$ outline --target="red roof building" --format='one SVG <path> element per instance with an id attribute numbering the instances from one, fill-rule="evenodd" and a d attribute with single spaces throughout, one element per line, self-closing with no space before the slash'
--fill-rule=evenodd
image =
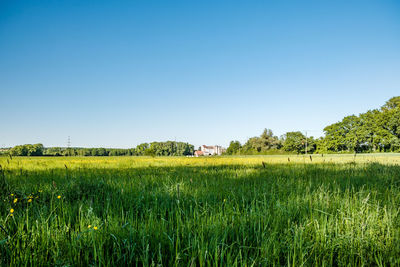
<path id="1" fill-rule="evenodd" d="M 199 150 L 198 150 L 194 152 L 194 154 L 196 157 L 203 156 L 204 156 L 204 152 Z"/>

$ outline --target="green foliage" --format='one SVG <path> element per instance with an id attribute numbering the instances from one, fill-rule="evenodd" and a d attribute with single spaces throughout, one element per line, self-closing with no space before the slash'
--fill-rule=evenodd
<path id="1" fill-rule="evenodd" d="M 11 148 L 0 148 L 0 155 L 9 155 L 10 149 Z"/>
<path id="2" fill-rule="evenodd" d="M 150 150 L 152 155 L 161 156 L 180 156 L 193 155 L 194 151 L 194 146 L 187 143 L 170 141 L 165 141 L 167 142 L 152 142 L 150 145 Z"/>
<path id="3" fill-rule="evenodd" d="M 357 116 L 353 115 L 347 116 L 340 121 L 327 126 L 324 129 L 325 136 L 316 140 L 312 137 L 307 138 L 307 153 L 345 153 L 380 152 L 393 152 L 400 151 L 400 96 L 389 99 L 381 109 L 370 110 Z M 279 154 L 277 150 L 281 149 L 289 153 L 305 153 L 306 139 L 304 135 L 300 132 L 289 132 L 283 135 L 281 142 L 273 135 L 271 130 L 266 129 L 260 137 L 252 137 L 245 143 L 241 149 L 241 154 L 267 154 L 269 152 Z"/>
<path id="4" fill-rule="evenodd" d="M 273 134 L 272 130 L 268 129 L 264 129 L 263 133 L 258 137 L 253 137 L 248 140 L 243 146 L 243 152 L 247 154 L 254 153 L 254 154 L 259 153 L 267 152 L 267 151 L 280 149 L 282 145 L 278 137 L 273 135 Z"/>
<path id="5" fill-rule="evenodd" d="M 357 116 L 354 115 L 345 117 L 342 121 L 335 123 L 324 128 L 325 136 L 323 140 L 319 140 L 317 151 L 336 152 L 391 152 L 400 151 L 400 97 L 393 97 L 380 109 L 370 110 Z"/>
<path id="6" fill-rule="evenodd" d="M 286 151 L 293 151 L 297 153 L 297 154 L 306 152 L 305 151 L 305 147 L 306 137 L 301 132 L 297 131 L 298 132 L 288 132 L 284 135 L 283 140 L 283 149 Z"/>
<path id="7" fill-rule="evenodd" d="M 383 107 L 385 109 L 387 109 L 400 108 L 400 96 L 396 96 L 398 97 L 393 97 L 387 101 Z"/>
<path id="8" fill-rule="evenodd" d="M 143 155 L 145 155 L 145 151 L 149 149 L 149 147 L 150 147 L 148 143 L 141 143 L 143 144 L 139 144 L 135 149 L 135 153 L 140 156 Z"/>
<path id="9" fill-rule="evenodd" d="M 239 141 L 231 141 L 229 146 L 226 151 L 226 154 L 230 155 L 239 154 L 241 147 L 242 147 Z"/>
<path id="10" fill-rule="evenodd" d="M 24 145 L 19 145 L 14 147 L 10 150 L 10 154 L 13 156 L 42 156 L 43 154 L 44 148 L 42 144 L 36 144 L 32 145 L 30 144 L 26 144 Z"/>
<path id="11" fill-rule="evenodd" d="M 139 144 L 136 148 L 124 149 L 96 148 L 76 148 L 54 147 L 44 148 L 42 144 L 30 145 L 22 145 L 13 147 L 9 152 L 12 156 L 39 156 L 43 155 L 48 156 L 145 156 L 143 155 L 152 156 L 180 156 L 193 155 L 194 151 L 194 146 L 190 144 L 182 142 L 167 141 L 165 142 L 156 142 Z"/>

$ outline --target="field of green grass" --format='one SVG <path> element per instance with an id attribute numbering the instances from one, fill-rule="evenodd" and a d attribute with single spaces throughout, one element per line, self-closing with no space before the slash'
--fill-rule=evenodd
<path id="1" fill-rule="evenodd" d="M 151 158 L 143 157 L 75 157 L 67 158 L 23 157 L 0 157 L 0 265 L 5 266 L 181 266 L 374 266 L 400 266 L 400 154 L 356 155 L 270 156 L 251 156 L 196 158 L 172 157 Z"/>

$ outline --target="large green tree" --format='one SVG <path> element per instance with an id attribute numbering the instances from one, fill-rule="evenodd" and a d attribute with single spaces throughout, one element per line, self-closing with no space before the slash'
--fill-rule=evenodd
<path id="1" fill-rule="evenodd" d="M 288 132 L 284 135 L 283 140 L 283 149 L 288 152 L 304 153 L 305 149 L 305 141 L 306 137 L 299 131 L 295 131 L 297 132 Z"/>
<path id="2" fill-rule="evenodd" d="M 226 154 L 231 155 L 238 154 L 241 148 L 241 145 L 239 141 L 231 141 L 229 146 L 226 151 Z"/>
<path id="3" fill-rule="evenodd" d="M 383 107 L 383 108 L 388 109 L 400 108 L 400 96 L 396 96 L 398 97 L 393 97 L 387 101 Z"/>
<path id="4" fill-rule="evenodd" d="M 380 109 L 370 110 L 357 116 L 354 115 L 345 117 L 341 121 L 328 126 L 324 128 L 325 137 L 318 141 L 318 151 L 347 152 L 371 152 L 398 151 L 400 148 L 400 97 L 393 97 Z"/>
<path id="5" fill-rule="evenodd" d="M 270 150 L 276 150 L 280 148 L 281 148 L 281 143 L 278 137 L 273 134 L 272 130 L 268 129 L 264 129 L 263 133 L 258 137 L 253 137 L 248 140 L 243 146 L 243 149 L 248 153 L 252 153 L 250 152 L 257 153 L 266 152 Z"/>
<path id="6" fill-rule="evenodd" d="M 26 144 L 24 145 L 19 145 L 14 147 L 10 150 L 10 154 L 16 156 L 42 156 L 43 154 L 44 148 L 42 144 L 33 144 L 35 145 L 30 144 Z"/>

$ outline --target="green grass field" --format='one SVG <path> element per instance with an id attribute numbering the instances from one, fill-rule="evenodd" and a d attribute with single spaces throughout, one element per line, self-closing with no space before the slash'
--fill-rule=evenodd
<path id="1" fill-rule="evenodd" d="M 316 155 L 311 158 L 304 156 L 256 156 L 201 158 L 92 157 L 58 158 L 0 158 L 2 169 L 0 176 L 0 265 L 53 266 L 121 266 L 125 265 L 152 266 L 328 266 L 377 266 L 400 265 L 400 154 L 372 154 L 368 155 Z"/>

